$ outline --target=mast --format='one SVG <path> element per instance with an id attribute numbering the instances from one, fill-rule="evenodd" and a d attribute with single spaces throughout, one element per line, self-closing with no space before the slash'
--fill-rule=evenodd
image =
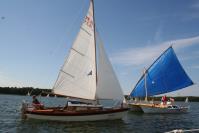
<path id="1" fill-rule="evenodd" d="M 95 50 L 95 60 L 96 74 L 96 89 L 97 87 L 97 76 L 98 78 L 97 74 L 98 76 L 97 71 L 97 58 L 96 51 L 97 53 L 96 46 L 96 32 L 95 19 L 94 5 L 94 0 L 91 0 L 91 1 L 93 8 L 93 22 L 94 36 L 94 42 L 95 46 L 94 44 Z M 95 97 L 96 97 L 96 96 L 95 95 Z"/>
<path id="2" fill-rule="evenodd" d="M 93 21 L 94 35 L 94 42 L 95 46 L 94 44 L 95 48 L 95 59 L 96 73 L 96 85 L 97 83 L 97 61 L 96 48 L 96 32 L 95 19 L 94 5 L 94 0 L 91 0 L 93 7 Z"/>
<path id="3" fill-rule="evenodd" d="M 147 99 L 148 96 L 147 95 L 147 78 L 146 80 L 147 76 L 147 71 L 145 67 L 144 70 L 144 77 L 145 85 L 144 83 L 146 96 L 145 99 L 145 101 L 149 101 Z"/>

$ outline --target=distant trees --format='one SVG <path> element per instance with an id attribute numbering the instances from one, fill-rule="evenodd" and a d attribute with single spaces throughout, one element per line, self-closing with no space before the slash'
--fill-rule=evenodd
<path id="1" fill-rule="evenodd" d="M 0 94 L 8 94 L 23 95 L 27 95 L 29 93 L 31 95 L 40 95 L 44 96 L 48 94 L 50 94 L 50 96 L 54 94 L 51 94 L 51 89 L 44 89 L 29 87 L 24 87 L 20 88 L 14 87 L 0 87 Z"/>
<path id="2" fill-rule="evenodd" d="M 55 95 L 53 94 L 51 89 L 45 89 L 30 87 L 23 87 L 19 88 L 15 87 L 0 87 L 0 94 L 6 94 L 21 95 L 27 95 L 29 93 L 31 95 L 38 95 L 45 96 L 49 95 L 50 97 Z M 186 101 L 184 100 L 188 97 L 190 102 L 199 102 L 199 97 L 187 96 L 182 97 L 184 96 L 180 97 L 170 97 L 175 99 L 175 101 Z M 149 102 L 150 101 L 152 100 L 156 101 L 160 101 L 161 99 L 161 97 L 148 97 Z M 130 100 L 130 97 L 127 95 L 125 95 L 125 98 L 128 100 Z M 63 96 L 57 96 L 60 97 L 65 97 Z M 144 98 L 141 99 L 144 100 Z"/>

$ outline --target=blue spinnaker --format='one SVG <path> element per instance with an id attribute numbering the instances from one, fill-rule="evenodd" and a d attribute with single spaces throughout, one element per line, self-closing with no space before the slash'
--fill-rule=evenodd
<path id="1" fill-rule="evenodd" d="M 156 61 L 152 64 L 146 72 L 146 80 L 147 96 L 152 96 L 165 93 L 171 92 L 177 90 L 182 89 L 189 86 L 193 84 L 192 80 L 190 79 L 181 65 L 172 47 L 169 47 Z M 132 91 L 130 95 L 132 97 L 144 97 L 146 96 L 145 85 L 145 76 L 143 75 L 138 82 L 135 87 Z"/>

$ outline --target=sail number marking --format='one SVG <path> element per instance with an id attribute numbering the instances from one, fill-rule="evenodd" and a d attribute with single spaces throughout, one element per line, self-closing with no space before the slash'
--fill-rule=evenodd
<path id="1" fill-rule="evenodd" d="M 93 29 L 93 21 L 90 17 L 86 16 L 85 19 L 85 21 L 86 25 L 92 29 Z"/>

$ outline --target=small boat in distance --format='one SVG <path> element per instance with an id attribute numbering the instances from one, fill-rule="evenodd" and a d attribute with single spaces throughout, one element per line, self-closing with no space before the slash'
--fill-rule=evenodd
<path id="1" fill-rule="evenodd" d="M 161 103 L 152 101 L 150 103 L 147 98 L 148 96 L 152 97 L 153 96 L 162 94 L 175 91 L 193 85 L 192 81 L 188 76 L 181 65 L 172 47 L 173 46 L 171 46 L 147 69 L 145 69 L 143 74 L 142 76 L 130 94 L 131 99 L 132 98 L 136 98 L 136 99 L 145 97 L 145 101 L 140 101 L 138 100 L 133 102 L 129 102 L 129 106 L 132 107 L 132 110 L 141 110 L 146 113 L 183 113 L 188 111 L 189 107 L 190 106 L 185 106 L 187 107 L 177 105 L 174 103 L 174 99 L 171 101 L 162 101 Z"/>
<path id="2" fill-rule="evenodd" d="M 127 113 L 128 109 L 123 106 L 123 102 L 124 96 L 121 87 L 110 62 L 108 59 L 104 49 L 103 44 L 97 35 L 95 30 L 94 7 L 93 0 L 91 0 L 88 12 L 82 24 L 79 32 L 73 44 L 68 57 L 64 63 L 60 71 L 57 79 L 54 85 L 53 90 L 53 94 L 57 95 L 65 96 L 69 98 L 66 102 L 66 105 L 62 107 L 43 107 L 37 108 L 28 104 L 25 102 L 22 103 L 22 113 L 25 118 L 32 119 L 48 120 L 63 121 L 92 121 L 103 120 L 122 119 L 125 114 Z M 104 107 L 101 103 L 100 105 L 100 100 L 111 100 L 115 102 L 111 107 Z M 97 44 L 97 39 L 99 39 L 99 43 Z M 97 47 L 98 45 L 98 56 L 97 53 Z M 72 100 L 69 99 L 76 99 Z"/>
<path id="3" fill-rule="evenodd" d="M 30 96 L 30 95 L 29 91 L 26 95 L 26 96 Z"/>
<path id="4" fill-rule="evenodd" d="M 185 103 L 188 103 L 189 101 L 188 96 L 187 98 L 186 96 Z"/>

